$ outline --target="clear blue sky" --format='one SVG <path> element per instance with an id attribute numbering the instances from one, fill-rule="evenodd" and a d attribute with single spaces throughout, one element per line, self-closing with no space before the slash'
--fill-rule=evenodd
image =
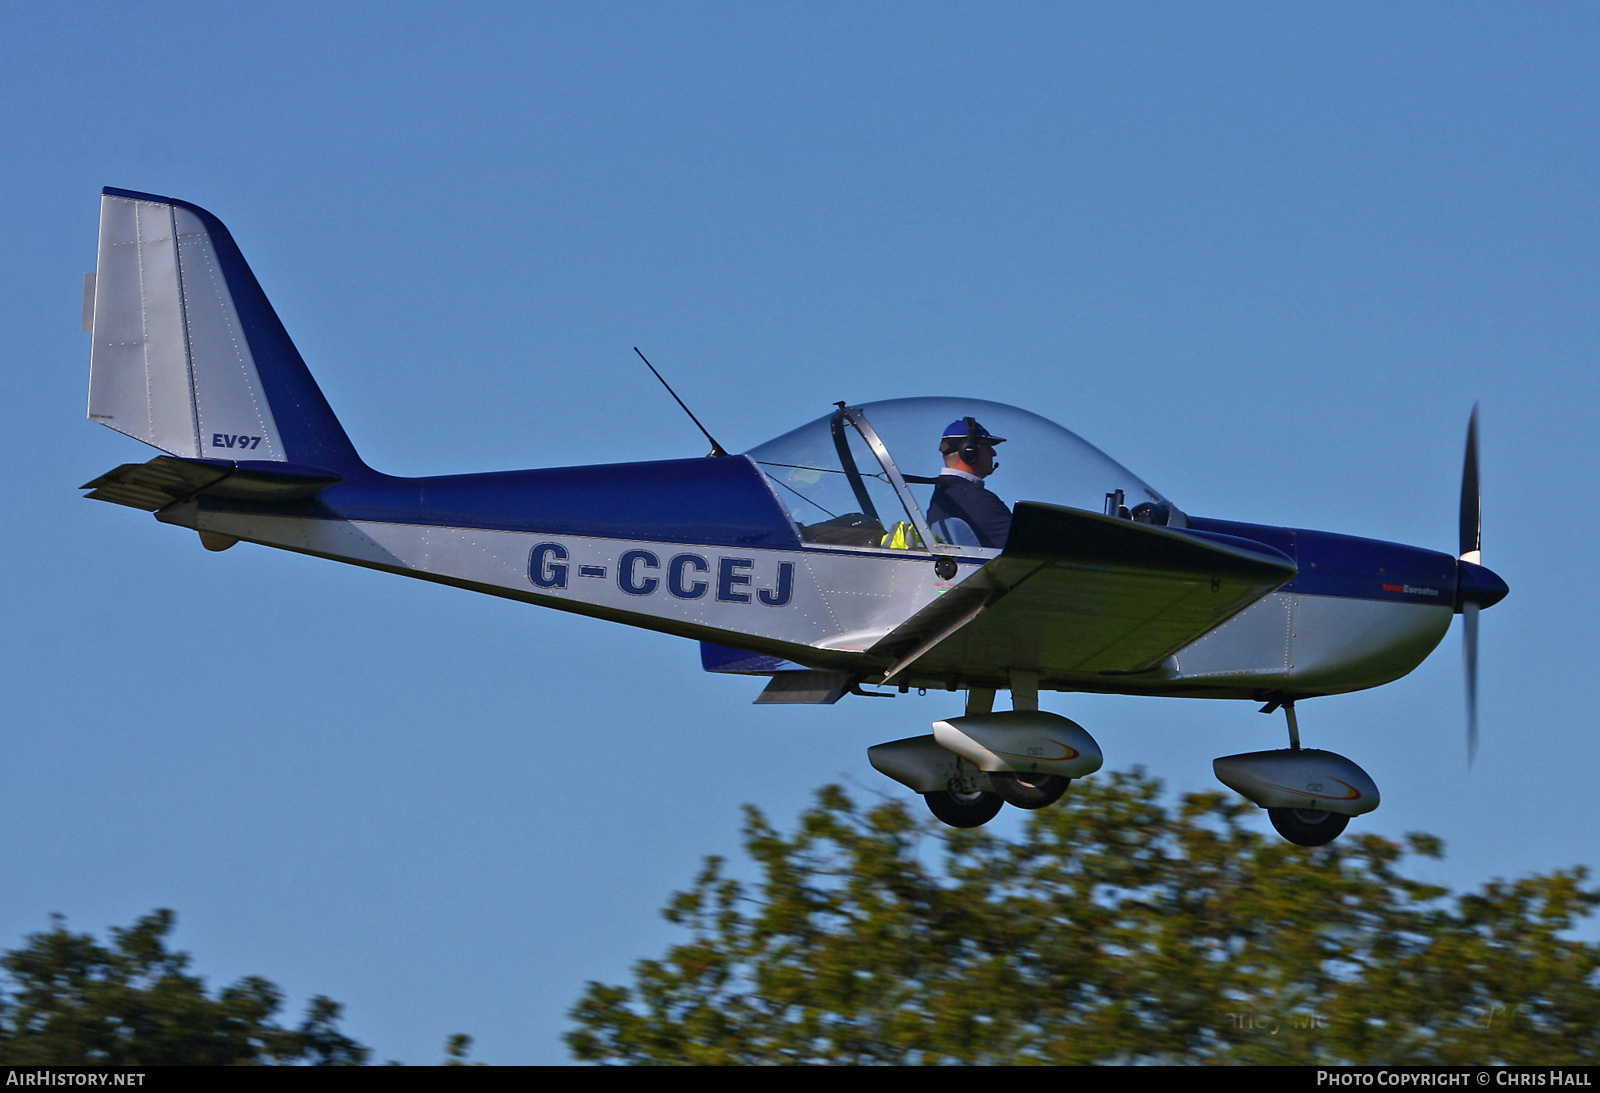
<path id="1" fill-rule="evenodd" d="M 79 500 L 76 485 L 152 451 L 84 419 L 89 341 L 78 329 L 82 273 L 93 267 L 101 185 L 166 193 L 205 205 L 228 223 L 365 459 L 382 470 L 418 474 L 700 455 L 705 445 L 629 351 L 640 344 L 728 448 L 741 450 L 817 416 L 834 400 L 963 393 L 1024 405 L 1082 433 L 1192 513 L 1334 530 L 1453 550 L 1465 420 L 1482 399 L 1486 558 L 1513 593 L 1483 618 L 1482 750 L 1466 769 L 1459 631 L 1416 673 L 1383 689 L 1303 705 L 1306 742 L 1351 754 L 1377 778 L 1385 803 L 1360 829 L 1441 834 L 1451 856 L 1426 874 L 1458 886 L 1593 860 L 1600 820 L 1594 704 L 1600 320 L 1600 15 L 1592 5 L 771 4 L 425 5 L 6 4 L 0 5 L 0 314 L 6 507 L 0 768 L 0 948 L 46 926 L 52 910 L 96 934 L 162 905 L 179 911 L 178 941 L 215 985 L 251 973 L 346 1004 L 348 1030 L 387 1059 L 437 1061 L 447 1033 L 467 1031 L 489 1063 L 560 1061 L 566 1011 L 589 978 L 615 982 L 674 937 L 655 912 L 708 853 L 735 853 L 744 802 L 788 824 L 819 784 L 844 778 L 864 794 L 902 792 L 867 766 L 865 749 L 955 711 L 945 694 L 794 709 L 752 708 L 757 682 L 702 675 L 693 644 L 247 545 L 219 555 L 139 512 Z M 1091 728 L 1115 769 L 1143 763 L 1175 792 L 1213 788 L 1213 756 L 1281 744 L 1282 726 L 1247 704 L 1052 696 L 1045 704 Z"/>

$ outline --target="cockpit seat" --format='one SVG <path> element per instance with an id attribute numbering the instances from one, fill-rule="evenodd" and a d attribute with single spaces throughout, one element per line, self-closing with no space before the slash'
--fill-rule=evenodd
<path id="1" fill-rule="evenodd" d="M 882 523 L 858 512 L 841 515 L 819 523 L 798 525 L 802 541 L 831 545 L 876 547 L 881 545 L 886 532 Z"/>
<path id="2" fill-rule="evenodd" d="M 966 520 L 955 517 L 946 517 L 933 524 L 932 531 L 939 542 L 966 547 L 978 547 L 982 546 L 976 533 Z"/>

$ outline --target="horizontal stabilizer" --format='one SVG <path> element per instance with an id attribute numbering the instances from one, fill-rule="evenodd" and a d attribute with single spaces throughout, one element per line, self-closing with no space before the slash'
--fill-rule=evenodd
<path id="1" fill-rule="evenodd" d="M 313 497 L 318 491 L 341 480 L 341 476 L 325 469 L 278 463 L 242 463 L 217 460 L 190 460 L 160 455 L 144 464 L 123 464 L 79 488 L 91 490 L 87 497 L 153 512 L 200 495 L 277 503 Z"/>
<path id="2" fill-rule="evenodd" d="M 1261 544 L 1197 531 L 1171 529 L 1059 506 L 1019 502 L 1005 550 L 977 573 L 929 605 L 881 640 L 870 652 L 892 658 L 886 681 L 916 664 L 917 671 L 1004 679 L 1011 670 L 1037 671 L 1048 677 L 1141 673 L 1155 668 L 1162 660 L 1295 577 L 1298 568 L 1290 558 Z"/>

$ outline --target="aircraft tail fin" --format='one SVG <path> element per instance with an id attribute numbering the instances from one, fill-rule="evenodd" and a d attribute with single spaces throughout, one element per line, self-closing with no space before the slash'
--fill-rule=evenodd
<path id="1" fill-rule="evenodd" d="M 93 337 L 88 414 L 93 420 L 182 458 L 289 463 L 347 474 L 365 468 L 226 227 L 206 210 L 180 200 L 106 187 L 103 191 L 97 271 L 84 309 Z"/>

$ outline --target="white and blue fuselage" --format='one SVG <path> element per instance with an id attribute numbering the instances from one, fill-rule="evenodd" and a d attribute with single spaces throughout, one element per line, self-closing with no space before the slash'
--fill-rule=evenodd
<path id="1" fill-rule="evenodd" d="M 1316 825 L 1376 807 L 1376 793 L 1347 759 L 1299 748 L 1292 713 L 1296 699 L 1375 687 L 1408 673 L 1437 646 L 1456 612 L 1466 610 L 1470 643 L 1478 610 L 1505 595 L 1505 583 L 1477 563 L 1475 507 L 1463 506 L 1463 556 L 1322 532 L 1191 517 L 1072 432 L 1027 411 L 973 399 L 911 399 L 838 409 L 743 455 L 426 478 L 385 476 L 361 461 L 226 228 L 205 209 L 168 198 L 107 188 L 103 196 L 99 256 L 84 314 L 93 337 L 89 417 L 167 453 L 92 481 L 90 496 L 154 512 L 162 522 L 193 529 L 212 550 L 245 540 L 699 640 L 707 670 L 772 677 L 762 701 L 832 701 L 866 683 L 968 691 L 967 718 L 936 724 L 936 735 L 874 748 L 878 767 L 927 796 L 941 819 L 967 827 L 994 815 L 996 793 L 1023 808 L 1041 807 L 1100 760 L 1084 730 L 1037 711 L 1037 690 L 1257 699 L 1290 710 L 1291 751 L 1232 757 L 1222 778 L 1269 809 L 1287 837 L 1313 845 L 1343 828 Z M 1005 547 L 983 548 L 958 519 L 927 520 L 947 423 L 965 421 L 972 437 L 980 415 L 1006 453 L 1006 470 L 990 480 L 1013 504 Z M 990 714 L 995 690 L 1012 690 L 1013 712 Z"/>
<path id="2" fill-rule="evenodd" d="M 708 664 L 736 671 L 774 671 L 778 662 L 850 673 L 862 682 L 875 682 L 891 661 L 868 652 L 903 621 L 980 569 L 987 558 L 965 556 L 949 581 L 937 575 L 928 551 L 806 544 L 753 459 L 733 457 L 410 479 L 365 473 L 323 488 L 316 497 L 274 504 L 204 496 L 160 510 L 158 519 L 212 534 L 307 553 L 674 634 L 760 656 L 747 660 L 708 650 Z M 1174 653 L 1162 670 L 1138 677 L 1041 673 L 1040 688 L 1215 697 L 1313 696 L 1379 686 L 1412 671 L 1444 637 L 1455 609 L 1458 560 L 1440 552 L 1321 532 L 1189 518 L 1190 528 L 1261 543 L 1295 562 L 1294 579 Z M 918 675 L 914 667 L 900 685 L 945 688 L 1006 687 L 1005 679 Z"/>

